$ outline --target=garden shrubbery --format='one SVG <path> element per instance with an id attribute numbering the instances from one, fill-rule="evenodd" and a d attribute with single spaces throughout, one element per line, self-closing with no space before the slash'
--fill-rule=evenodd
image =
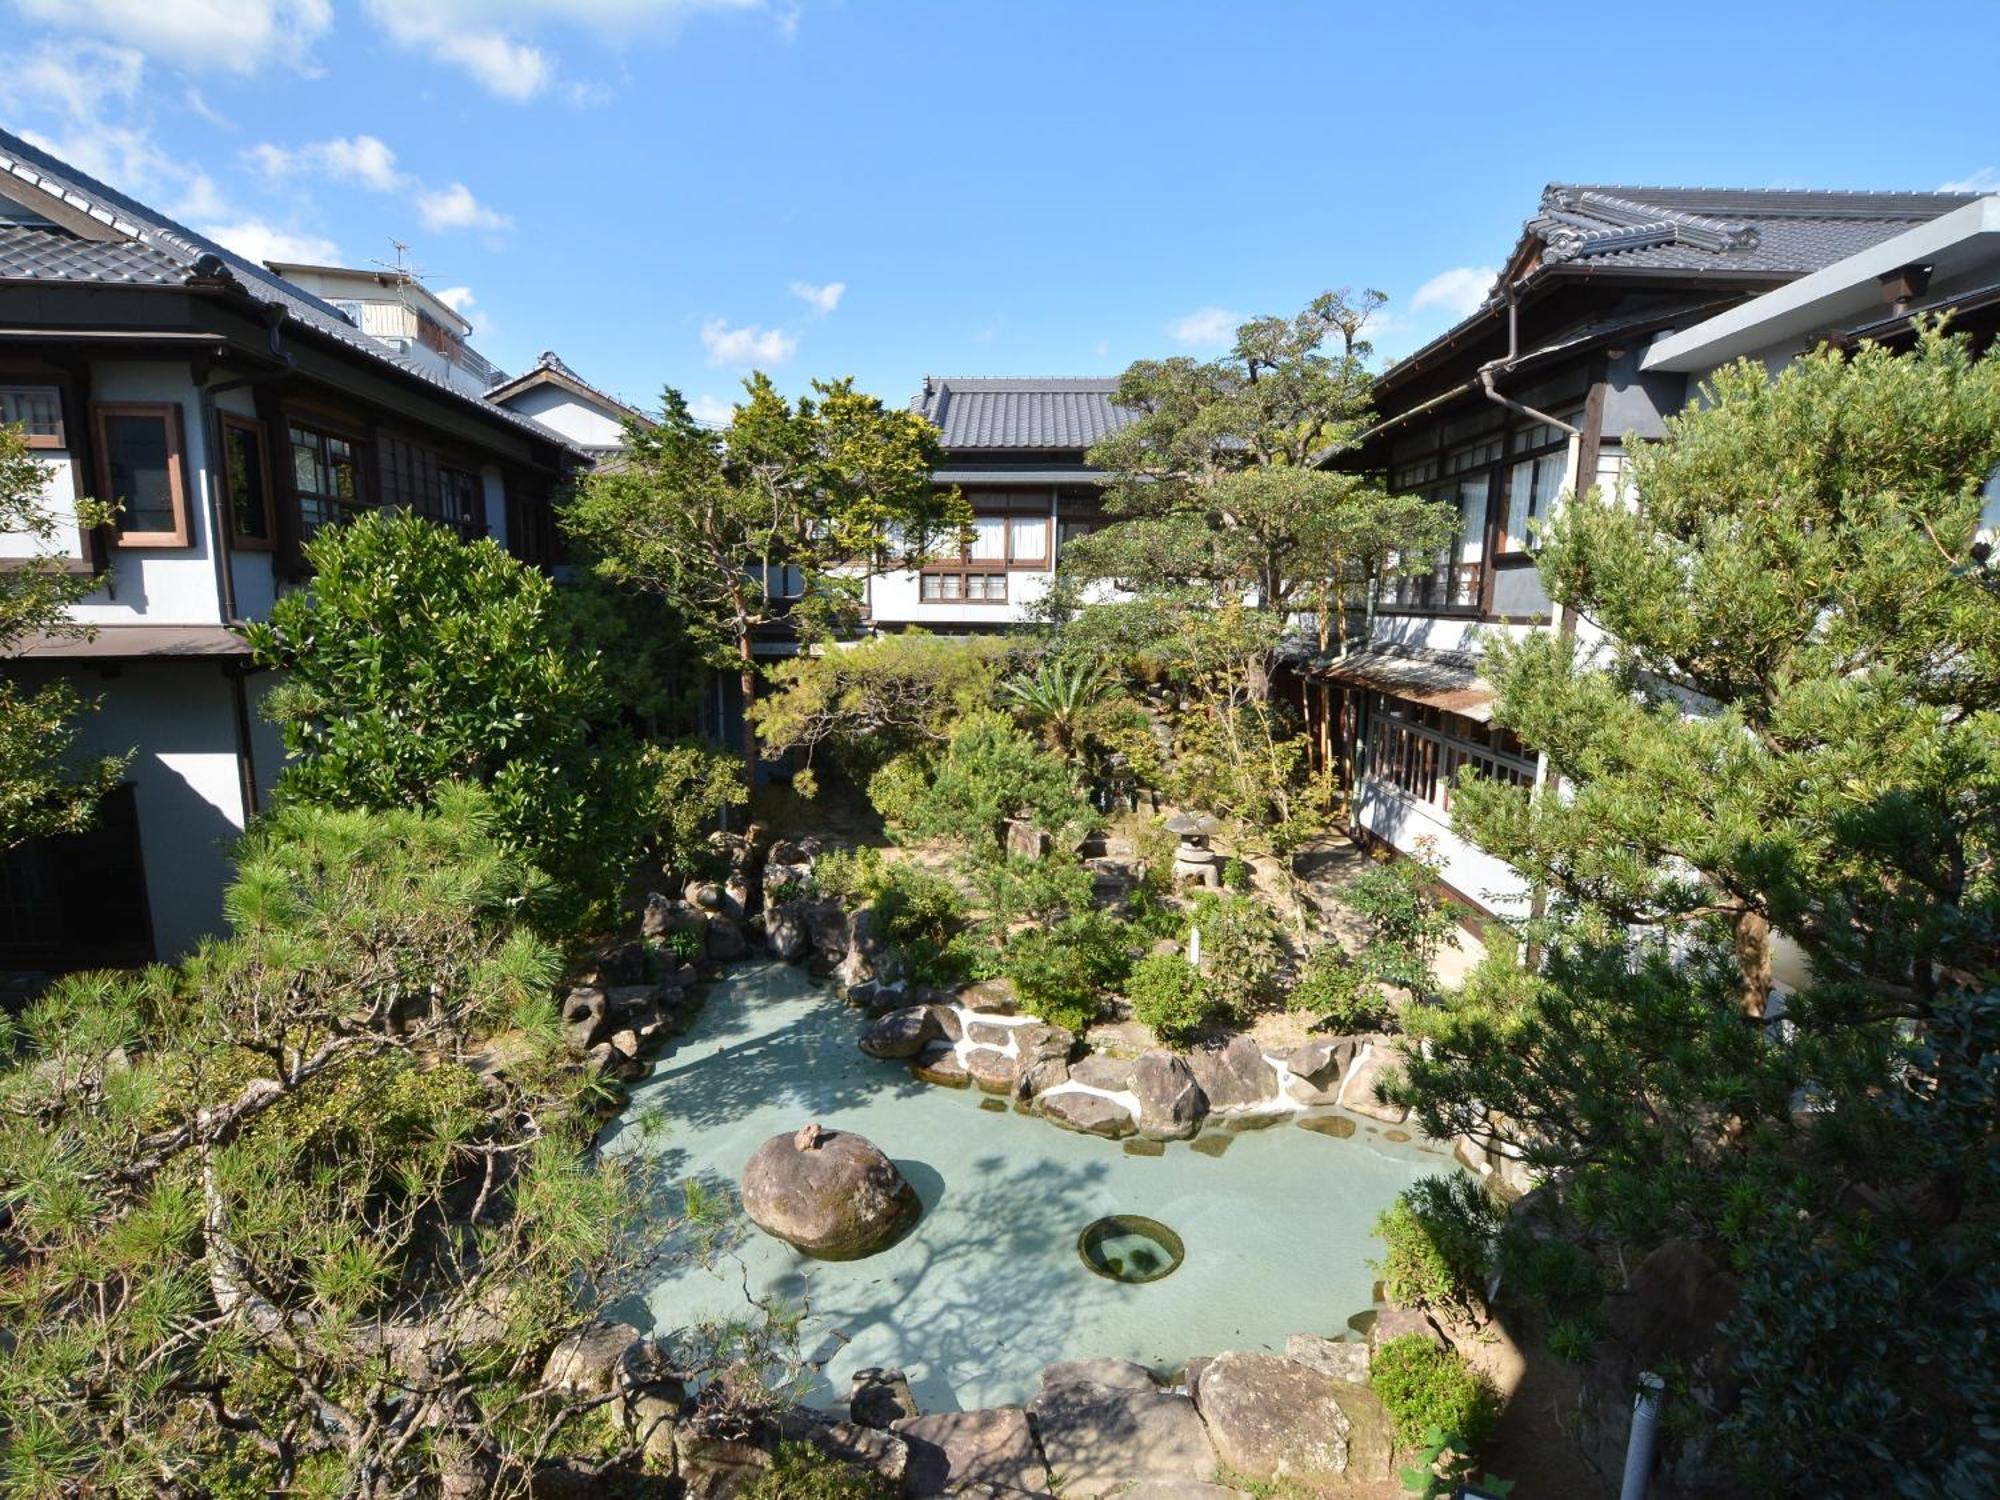
<path id="1" fill-rule="evenodd" d="M 1168 1042 L 1184 1042 L 1192 1039 L 1214 1019 L 1216 1006 L 1200 973 L 1179 952 L 1148 955 L 1133 966 L 1125 991 L 1135 1017 Z"/>
<path id="2" fill-rule="evenodd" d="M 1455 1351 L 1443 1347 L 1425 1334 L 1410 1334 L 1387 1341 L 1375 1351 L 1369 1370 L 1369 1384 L 1391 1417 L 1398 1446 L 1414 1447 L 1424 1443 L 1432 1432 L 1456 1435 L 1475 1451 L 1491 1436 L 1502 1406 L 1492 1383 Z"/>
<path id="3" fill-rule="evenodd" d="M 1494 1261 L 1496 1240 L 1505 1215 L 1476 1180 L 1461 1173 L 1421 1178 L 1379 1216 L 1374 1232 L 1385 1242 L 1385 1257 L 1378 1263 L 1387 1296 L 1399 1306 L 1434 1310 L 1447 1315 L 1468 1316 L 1481 1305 Z"/>

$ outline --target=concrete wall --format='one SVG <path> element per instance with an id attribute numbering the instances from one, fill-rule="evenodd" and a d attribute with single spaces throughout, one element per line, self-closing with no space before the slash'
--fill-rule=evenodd
<path id="1" fill-rule="evenodd" d="M 569 391 L 552 385 L 537 385 L 508 398 L 503 404 L 509 409 L 540 422 L 573 441 L 588 447 L 613 447 L 623 443 L 623 428 L 621 415 L 588 401 Z"/>
<path id="2" fill-rule="evenodd" d="M 1356 784 L 1356 816 L 1361 825 L 1403 853 L 1416 853 L 1428 846 L 1429 857 L 1441 867 L 1442 879 L 1461 895 L 1501 917 L 1525 917 L 1532 894 L 1522 876 L 1510 866 L 1454 835 L 1446 814 L 1405 794 L 1399 789 L 1364 775 Z"/>

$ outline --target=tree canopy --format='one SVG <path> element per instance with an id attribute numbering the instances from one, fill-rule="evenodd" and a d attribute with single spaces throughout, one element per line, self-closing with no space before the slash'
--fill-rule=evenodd
<path id="1" fill-rule="evenodd" d="M 956 491 L 937 491 L 930 479 L 942 456 L 937 431 L 925 419 L 855 390 L 852 381 L 814 382 L 813 395 L 788 401 L 762 373 L 752 376 L 728 426 L 718 431 L 695 421 L 678 391 L 666 390 L 660 418 L 629 422 L 622 458 L 584 478 L 560 519 L 602 577 L 669 598 L 712 663 L 739 672 L 746 708 L 757 696 L 753 644 L 760 630 L 788 621 L 806 640 L 821 639 L 855 618 L 866 577 L 889 568 L 914 565 L 962 529 L 969 513 Z M 746 718 L 743 747 L 746 758 L 755 757 L 754 731 Z"/>
<path id="2" fill-rule="evenodd" d="M 1908 358 L 1874 346 L 1805 356 L 1775 378 L 1748 362 L 1729 369 L 1631 465 L 1635 497 L 1589 495 L 1559 510 L 1544 534 L 1543 570 L 1551 595 L 1612 635 L 1591 645 L 1554 633 L 1491 648 L 1496 721 L 1547 753 L 1555 792 L 1470 780 L 1454 796 L 1456 826 L 1549 891 L 1543 965 L 1406 1018 L 1426 1045 L 1411 1051 L 1405 1090 L 1429 1132 L 1504 1141 L 1550 1179 L 1573 1232 L 1615 1249 L 1622 1265 L 1671 1238 L 1689 1240 L 1734 1272 L 1739 1300 L 1721 1329 L 1718 1369 L 1673 1372 L 1682 1419 L 1719 1428 L 1760 1493 L 1982 1493 L 1999 1478 L 1990 1415 L 2000 1403 L 1988 1342 L 2000 1286 L 2000 713 L 2000 588 L 1979 541 L 1983 488 L 2000 462 L 2000 360 L 1929 329 Z M 1772 1025 L 1770 932 L 1796 943 L 1805 968 Z M 1738 1389 L 1733 1408 L 1700 1397 Z"/>

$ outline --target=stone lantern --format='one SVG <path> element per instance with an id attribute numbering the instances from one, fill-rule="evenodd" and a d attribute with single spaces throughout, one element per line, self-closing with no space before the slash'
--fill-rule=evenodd
<path id="1" fill-rule="evenodd" d="M 1218 825 L 1215 819 L 1201 814 L 1178 813 L 1166 820 L 1165 827 L 1178 837 L 1172 874 L 1174 885 L 1189 881 L 1208 887 L 1221 888 L 1221 873 L 1217 855 L 1208 845 L 1209 837 Z"/>

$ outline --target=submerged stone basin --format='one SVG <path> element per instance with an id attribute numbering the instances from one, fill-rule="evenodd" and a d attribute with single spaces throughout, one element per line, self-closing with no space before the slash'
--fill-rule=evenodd
<path id="1" fill-rule="evenodd" d="M 1141 1215 L 1111 1215 L 1092 1222 L 1079 1236 L 1077 1250 L 1082 1262 L 1096 1274 L 1127 1284 L 1142 1284 L 1160 1280 L 1178 1270 L 1185 1258 L 1185 1247 L 1179 1236 L 1164 1224 Z"/>
<path id="2" fill-rule="evenodd" d="M 823 1362 L 806 1402 L 836 1406 L 857 1368 L 903 1368 L 926 1412 L 1020 1403 L 1034 1395 L 1044 1364 L 1107 1355 L 1170 1370 L 1195 1354 L 1282 1344 L 1301 1329 L 1333 1333 L 1372 1301 L 1375 1216 L 1418 1176 L 1454 1169 L 1448 1155 L 1388 1139 L 1364 1119 L 1345 1140 L 1284 1124 L 1256 1131 L 1210 1131 L 1190 1142 L 1119 1142 L 1066 1132 L 972 1092 L 917 1083 L 904 1063 L 865 1058 L 854 1043 L 866 1019 L 795 967 L 752 961 L 713 986 L 697 1023 L 662 1060 L 601 1138 L 606 1153 L 632 1156 L 666 1223 L 679 1218 L 690 1179 L 713 1201 L 730 1202 L 746 1162 L 772 1136 L 810 1120 L 867 1137 L 892 1160 L 921 1199 L 923 1217 L 905 1237 L 863 1261 L 827 1262 L 801 1253 L 746 1224 L 703 1260 L 673 1259 L 612 1315 L 664 1333 L 700 1320 L 745 1317 L 750 1297 L 778 1296 L 806 1308 L 806 1349 Z M 1182 1242 L 1183 1263 L 1170 1275 L 1136 1286 L 1099 1274 L 1079 1257 L 1078 1226 L 1131 1213 L 1156 1218 Z M 669 1238 L 668 1249 L 690 1249 L 693 1233 Z"/>

